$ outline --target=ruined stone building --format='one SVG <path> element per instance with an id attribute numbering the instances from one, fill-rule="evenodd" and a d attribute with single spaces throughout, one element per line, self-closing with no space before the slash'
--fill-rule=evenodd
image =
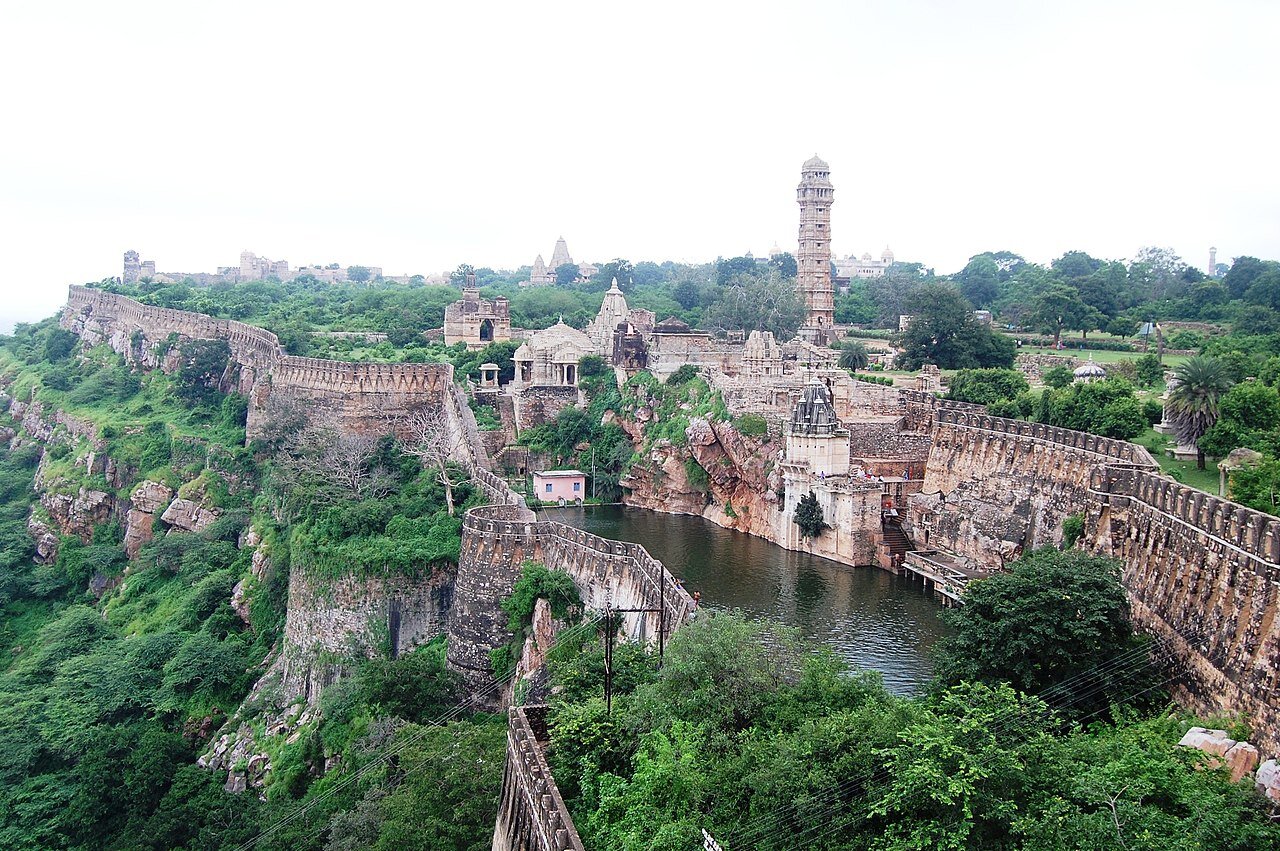
<path id="1" fill-rule="evenodd" d="M 808 311 L 805 326 L 800 332 L 803 338 L 820 343 L 826 341 L 834 321 L 833 287 L 830 270 L 831 208 L 834 192 L 829 176 L 829 166 L 816 155 L 803 164 L 801 181 L 797 189 L 797 201 L 800 207 L 799 242 L 797 256 L 797 288 L 803 297 Z"/>
<path id="2" fill-rule="evenodd" d="M 480 298 L 478 289 L 473 286 L 463 288 L 463 298 L 447 306 L 445 310 L 444 327 L 444 337 L 446 345 L 465 343 L 468 349 L 475 350 L 495 342 L 504 342 L 512 339 L 509 303 L 503 295 L 491 300 Z M 474 284 L 474 276 L 469 283 Z"/>

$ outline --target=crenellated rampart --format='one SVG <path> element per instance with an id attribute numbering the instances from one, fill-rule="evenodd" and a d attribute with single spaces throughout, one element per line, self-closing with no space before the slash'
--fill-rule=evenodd
<path id="1" fill-rule="evenodd" d="M 945 408 L 935 411 L 935 424 L 921 492 L 909 498 L 909 519 L 918 545 L 952 551 L 986 567 L 997 568 L 1017 558 L 1025 550 L 1062 542 L 1062 522 L 1068 517 L 1086 512 L 1091 500 L 1089 484 L 1093 470 L 1102 463 L 1123 464 L 1145 469 L 1158 468 L 1146 449 L 1127 442 L 1049 426 Z"/>
<path id="2" fill-rule="evenodd" d="M 126 358 L 149 367 L 167 366 L 155 352 L 172 335 L 186 339 L 227 340 L 236 373 L 230 385 L 250 399 L 246 436 L 252 439 L 263 432 L 269 398 L 287 398 L 335 416 L 340 428 L 351 431 L 379 429 L 423 404 L 440 404 L 452 382 L 452 365 L 437 363 L 354 363 L 286 355 L 276 336 L 267 330 L 233 320 L 219 319 L 203 314 L 143 304 L 119 294 L 72 285 L 61 325 L 76 332 L 91 345 L 105 342 Z"/>
<path id="3" fill-rule="evenodd" d="M 1089 548 L 1124 561 L 1123 579 L 1131 600 L 1136 623 L 1169 643 L 1185 669 L 1175 686 L 1183 702 L 1198 712 L 1211 715 L 1242 715 L 1252 729 L 1251 739 L 1272 755 L 1280 753 L 1280 711 L 1274 695 L 1280 680 L 1280 635 L 1276 624 L 1280 581 L 1280 519 L 1196 490 L 1145 470 L 1105 465 L 1094 470 L 1092 488 L 1095 499 L 1086 519 L 1085 539 Z"/>
<path id="4" fill-rule="evenodd" d="M 508 712 L 508 745 L 495 832 L 492 844 L 493 851 L 583 851 L 583 846 L 544 756 L 546 733 L 546 706 L 511 707 Z"/>
<path id="5" fill-rule="evenodd" d="M 1032 423 L 968 413 L 939 410 L 922 493 L 910 498 L 910 513 L 916 544 L 945 549 L 991 567 L 1010 561 L 1027 549 L 1061 542 L 1063 519 L 1078 514 L 1085 518 L 1084 545 L 1092 551 L 1120 559 L 1136 624 L 1167 641 L 1173 652 L 1179 697 L 1195 711 L 1213 715 L 1241 715 L 1252 726 L 1252 739 L 1272 754 L 1280 753 L 1280 708 L 1276 707 L 1275 690 L 1280 683 L 1280 633 L 1276 626 L 1280 591 L 1280 519 L 1167 479 L 1145 448 L 1123 441 Z"/>
<path id="6" fill-rule="evenodd" d="M 511 637 L 498 602 L 509 596 L 527 560 L 569 573 L 588 607 L 599 611 L 608 605 L 616 609 L 649 609 L 654 611 L 625 613 L 621 631 L 632 641 L 654 641 L 675 631 L 694 612 L 694 601 L 680 583 L 640 545 L 609 540 L 554 521 L 538 521 L 522 502 L 475 507 L 464 518 L 458 574 L 448 628 L 450 665 L 478 685 L 492 679 L 489 652 L 507 643 Z"/>

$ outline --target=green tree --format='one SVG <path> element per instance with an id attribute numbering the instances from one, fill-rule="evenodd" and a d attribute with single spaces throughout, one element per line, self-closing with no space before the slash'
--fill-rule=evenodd
<path id="1" fill-rule="evenodd" d="M 1145 387 L 1155 386 L 1163 382 L 1164 376 L 1164 368 L 1158 356 L 1154 354 L 1145 354 L 1135 360 L 1135 372 L 1138 382 Z"/>
<path id="2" fill-rule="evenodd" d="M 1242 298 L 1253 283 L 1257 277 L 1275 267 L 1275 263 L 1248 256 L 1241 256 L 1234 259 L 1231 267 L 1223 277 L 1222 282 L 1227 288 L 1231 299 Z"/>
<path id="3" fill-rule="evenodd" d="M 1059 344 L 1062 330 L 1080 328 L 1088 314 L 1088 308 L 1081 299 L 1078 291 L 1073 287 L 1063 284 L 1053 284 L 1037 296 L 1032 306 L 1033 318 L 1040 329 L 1053 334 L 1055 347 Z"/>
<path id="4" fill-rule="evenodd" d="M 868 351 L 865 344 L 856 340 L 846 340 L 841 344 L 838 364 L 841 368 L 855 371 L 864 369 L 868 366 L 869 360 Z"/>
<path id="5" fill-rule="evenodd" d="M 913 319 L 899 341 L 903 350 L 898 360 L 904 368 L 911 369 L 926 363 L 933 363 L 944 369 L 956 369 L 986 367 L 1011 367 L 1016 348 L 1012 339 L 993 332 L 975 319 L 970 306 L 953 286 L 937 283 L 928 283 L 920 286 L 906 304 Z"/>
<path id="6" fill-rule="evenodd" d="M 449 275 L 449 284 L 453 287 L 460 288 L 466 285 L 469 278 L 475 275 L 475 268 L 470 264 L 462 263 Z"/>
<path id="7" fill-rule="evenodd" d="M 1259 511 L 1274 515 L 1280 514 L 1280 461 L 1275 458 L 1266 458 L 1258 466 L 1240 468 L 1231 472 L 1229 491 L 1231 499 Z"/>
<path id="8" fill-rule="evenodd" d="M 578 265 L 570 263 L 565 263 L 557 267 L 554 271 L 556 279 L 556 285 L 564 287 L 574 283 L 579 278 L 581 273 Z"/>
<path id="9" fill-rule="evenodd" d="M 372 271 L 368 267 L 360 266 L 350 266 L 347 270 L 347 276 L 348 280 L 354 283 L 368 283 L 372 278 Z"/>
<path id="10" fill-rule="evenodd" d="M 1029 389 L 1029 384 L 1020 371 L 1009 369 L 963 369 L 950 378 L 948 399 L 986 405 L 1001 400 L 1011 400 Z"/>
<path id="11" fill-rule="evenodd" d="M 1074 384 L 1068 388 L 1051 394 L 1049 423 L 1061 427 L 1119 439 L 1133 439 L 1146 428 L 1147 422 L 1131 385 L 1117 378 L 1105 381 Z"/>
<path id="12" fill-rule="evenodd" d="M 1198 446 L 1211 456 L 1223 457 L 1240 446 L 1273 455 L 1280 446 L 1280 433 L 1276 432 L 1280 424 L 1280 397 L 1275 389 L 1257 381 L 1246 381 L 1234 385 L 1221 399 L 1218 419 L 1198 441 Z"/>
<path id="13" fill-rule="evenodd" d="M 798 269 L 795 257 L 790 253 L 784 252 L 770 258 L 769 265 L 774 268 L 785 278 L 796 278 Z"/>
<path id="14" fill-rule="evenodd" d="M 219 384 L 228 366 L 230 355 L 230 345 L 224 340 L 187 340 L 179 346 L 181 361 L 178 371 L 178 394 L 184 401 L 194 404 L 205 404 L 215 402 L 219 397 Z"/>
<path id="15" fill-rule="evenodd" d="M 1138 327 L 1138 323 L 1134 320 L 1122 317 L 1115 317 L 1107 322 L 1106 326 L 1103 330 L 1107 333 L 1122 339 L 1132 336 L 1137 333 Z"/>
<path id="16" fill-rule="evenodd" d="M 980 682 L 995 685 L 1008 682 L 1021 691 L 1035 694 L 1070 715 L 1086 715 L 1138 691 L 1133 685 L 1156 678 L 1134 651 L 1143 647 L 1143 640 L 1134 634 L 1130 619 L 1128 599 L 1120 580 L 1121 564 L 1116 560 L 1092 556 L 1080 551 L 1045 548 L 1026 554 L 1005 572 L 969 584 L 963 607 L 945 613 L 957 633 L 940 641 L 935 652 L 940 683 Z M 1116 664 L 1118 659 L 1135 659 L 1128 664 Z"/>
<path id="17" fill-rule="evenodd" d="M 822 508 L 814 492 L 810 491 L 807 495 L 802 496 L 794 512 L 794 521 L 800 528 L 804 537 L 818 537 L 831 526 L 825 522 Z"/>
<path id="18" fill-rule="evenodd" d="M 1230 389 L 1233 383 L 1221 361 L 1208 356 L 1195 356 L 1173 369 L 1178 384 L 1170 391 L 1166 406 L 1172 417 L 1172 425 L 1180 444 L 1197 446 L 1197 468 L 1203 470 L 1205 466 L 1205 450 L 1199 446 L 1199 441 L 1218 419 L 1221 399 Z"/>
<path id="19" fill-rule="evenodd" d="M 1000 269 L 995 260 L 987 255 L 978 255 L 970 259 L 969 263 L 955 277 L 965 298 L 974 306 L 980 308 L 985 307 L 994 301 L 998 295 L 998 284 L 1000 277 Z"/>
<path id="20" fill-rule="evenodd" d="M 1058 389 L 1063 388 L 1071 384 L 1074 378 L 1072 371 L 1064 366 L 1055 366 L 1045 371 L 1042 376 L 1043 383 L 1050 388 Z"/>
<path id="21" fill-rule="evenodd" d="M 804 303 L 797 292 L 793 280 L 774 274 L 767 276 L 739 275 L 722 288 L 720 295 L 703 313 L 703 325 L 709 329 L 741 330 L 748 331 L 756 329 L 770 331 L 780 340 L 787 340 L 794 336 L 804 319 L 806 310 Z"/>

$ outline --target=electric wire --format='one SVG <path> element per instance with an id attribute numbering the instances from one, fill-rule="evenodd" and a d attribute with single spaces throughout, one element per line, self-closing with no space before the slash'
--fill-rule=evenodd
<path id="1" fill-rule="evenodd" d="M 1036 696 L 1042 698 L 1049 693 L 1067 688 L 1071 682 L 1108 668 L 1125 678 L 1147 667 L 1162 666 L 1175 656 L 1171 650 L 1155 654 L 1149 659 L 1140 658 L 1152 645 L 1144 645 L 1121 654 L 1115 658 L 1053 685 Z M 796 839 L 823 826 L 821 820 L 797 833 L 793 829 L 777 824 L 791 814 L 782 813 L 758 822 L 745 832 L 740 830 L 723 835 L 724 842 L 734 848 L 749 848 L 785 835 Z M 992 738 L 1025 735 L 1043 723 L 1043 719 L 1031 718 L 1018 722 L 1023 713 L 1013 710 L 1003 720 L 987 727 Z M 890 771 L 883 767 L 841 782 L 815 798 L 827 798 L 849 790 L 856 784 L 866 782 L 869 787 L 888 778 Z M 1166 686 L 1181 677 L 1185 663 L 1173 666 L 1175 671 L 1172 675 L 1148 687 L 1126 695 L 1117 702 L 1124 703 Z M 1101 682 L 1079 693 L 1071 700 L 1051 708 L 1059 712 L 1097 695 L 1106 682 Z M 1111 708 L 1111 703 L 1073 721 L 1078 725 Z M 1001 755 L 997 753 L 987 759 L 974 762 L 970 767 L 980 767 Z M 829 812 L 848 801 L 825 805 L 819 812 Z M 1155 645 L 1165 648 L 1174 641 L 1170 639 L 1156 639 Z M 1192 643 L 1206 634 L 1199 630 L 1185 641 Z M 868 817 L 864 812 L 858 820 Z M 741 847 L 737 842 L 748 842 Z M 1115 666 L 1117 660 L 1126 660 Z"/>
<path id="2" fill-rule="evenodd" d="M 247 851 L 259 842 L 304 816 L 313 808 L 334 794 L 347 788 L 362 778 L 426 736 L 432 728 L 444 725 L 456 719 L 473 705 L 478 705 L 512 679 L 515 675 L 518 664 L 510 667 L 501 677 L 493 677 L 488 684 L 436 718 L 422 725 L 421 729 L 402 740 L 389 746 L 379 755 L 359 769 L 318 795 L 312 800 L 304 803 L 259 832 L 255 836 L 236 847 L 236 851 Z M 566 637 L 578 631 L 585 637 L 588 629 L 603 620 L 602 614 L 561 632 L 556 637 L 551 646 L 559 644 Z"/>

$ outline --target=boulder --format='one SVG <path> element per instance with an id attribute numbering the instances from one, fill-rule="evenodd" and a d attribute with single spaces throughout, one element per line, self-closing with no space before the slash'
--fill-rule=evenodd
<path id="1" fill-rule="evenodd" d="M 215 509 L 207 508 L 197 502 L 182 498 L 178 498 L 173 500 L 161 516 L 161 520 L 173 527 L 187 531 L 202 531 L 213 523 L 219 516 Z"/>
<path id="2" fill-rule="evenodd" d="M 1280 766 L 1274 758 L 1260 764 L 1255 776 L 1255 786 L 1258 792 L 1274 802 L 1280 803 Z"/>
<path id="3" fill-rule="evenodd" d="M 27 520 L 27 530 L 29 534 L 35 541 L 35 552 L 34 561 L 39 564 L 52 564 L 57 558 L 60 540 L 54 529 L 32 514 Z"/>
<path id="4" fill-rule="evenodd" d="M 1179 742 L 1180 746 L 1194 748 L 1210 755 L 1209 765 L 1216 767 L 1226 767 L 1232 783 L 1238 782 L 1251 774 L 1258 765 L 1259 753 L 1256 747 L 1247 742 L 1239 742 L 1229 737 L 1226 731 L 1192 726 Z"/>

